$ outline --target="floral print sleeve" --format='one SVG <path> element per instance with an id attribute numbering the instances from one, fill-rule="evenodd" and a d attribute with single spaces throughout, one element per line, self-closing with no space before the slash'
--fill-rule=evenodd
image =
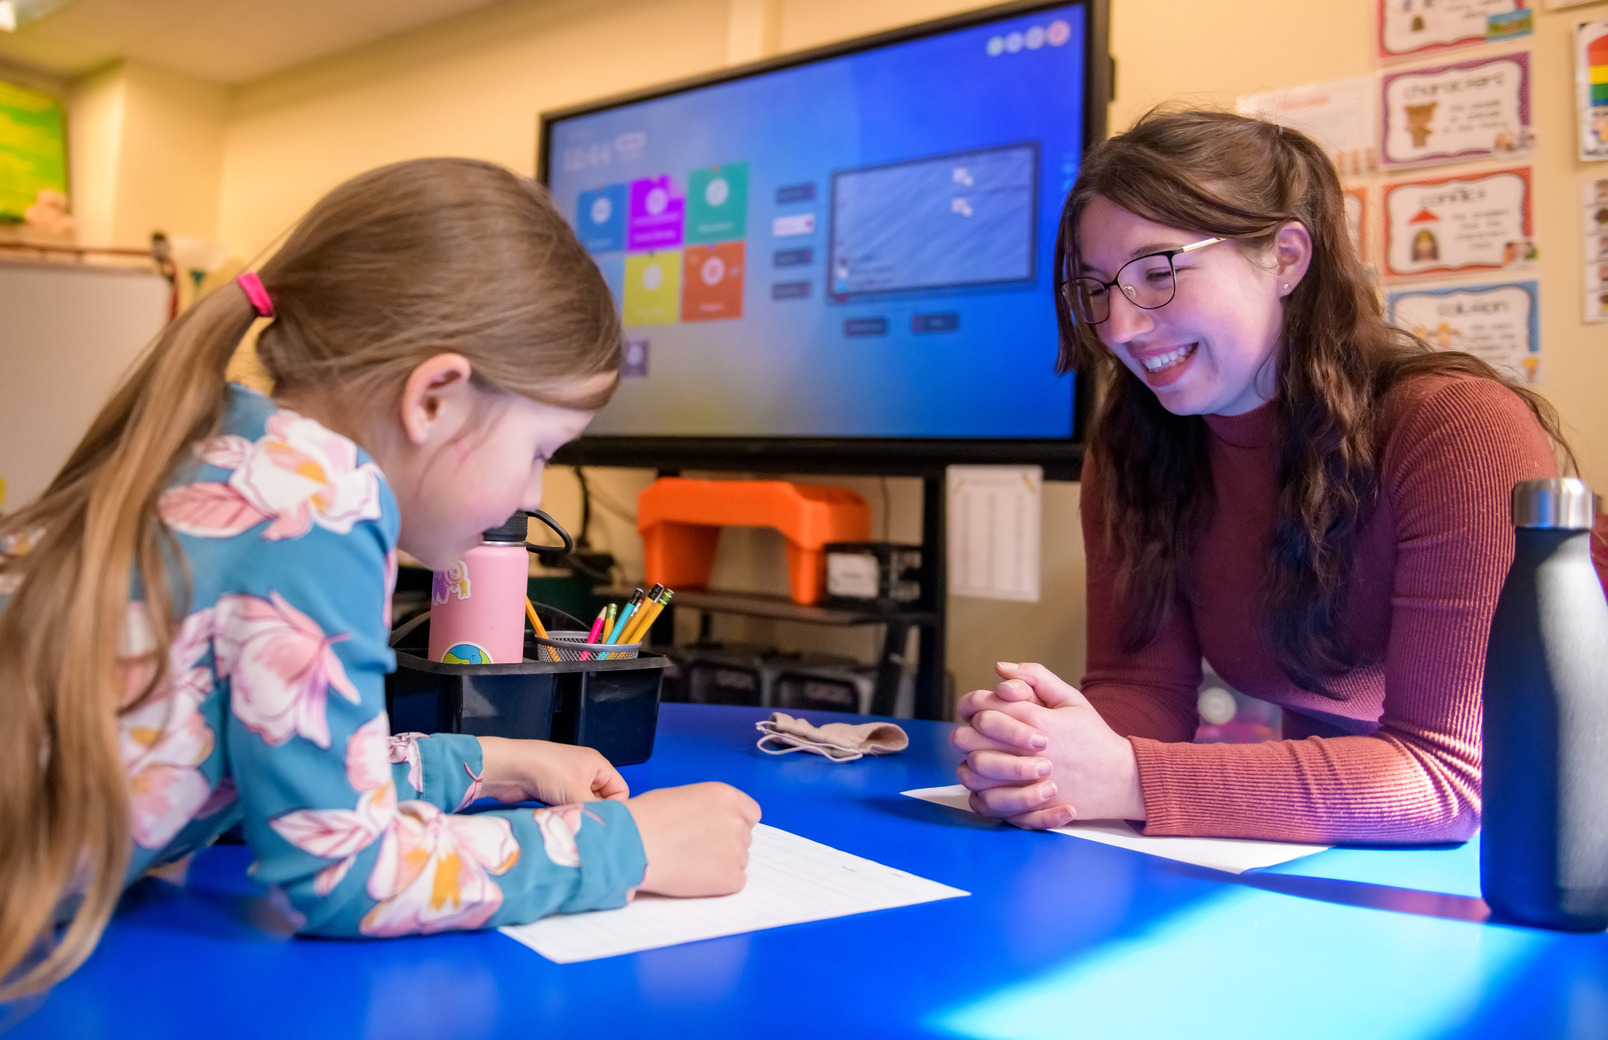
<path id="1" fill-rule="evenodd" d="M 480 745 L 470 736 L 391 734 L 384 710 L 383 678 L 395 663 L 387 644 L 389 592 L 395 571 L 396 505 L 379 471 L 352 442 L 243 388 L 234 388 L 224 433 L 198 451 L 200 463 L 159 501 L 163 521 L 178 535 L 194 576 L 192 605 L 175 642 L 172 678 L 123 720 L 134 800 L 137 871 L 205 838 L 208 816 L 236 804 L 260 880 L 284 888 L 312 934 L 386 936 L 526 922 L 548 914 L 622 905 L 646 867 L 639 837 L 627 810 L 615 801 L 549 809 L 512 808 L 456 815 L 479 795 Z"/>

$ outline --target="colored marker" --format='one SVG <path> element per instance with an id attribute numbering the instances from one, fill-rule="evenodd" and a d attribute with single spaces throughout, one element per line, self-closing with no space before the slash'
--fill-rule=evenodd
<path id="1" fill-rule="evenodd" d="M 658 599 L 666 591 L 663 585 L 655 584 L 649 591 L 642 606 L 635 612 L 630 624 L 624 631 L 618 642 L 622 644 L 629 644 L 637 641 L 637 637 L 641 630 L 641 626 Z"/>
<path id="2" fill-rule="evenodd" d="M 642 588 L 637 588 L 605 640 L 605 645 L 613 645 L 618 643 L 632 617 L 644 602 L 645 594 Z"/>
<path id="3" fill-rule="evenodd" d="M 601 628 L 595 625 L 593 631 L 589 636 L 588 642 L 594 645 L 603 643 L 604 634 L 614 625 L 618 610 L 617 604 L 610 603 L 603 608 Z M 596 653 L 592 651 L 587 651 L 583 653 L 583 660 L 592 660 Z"/>
<path id="4" fill-rule="evenodd" d="M 607 622 L 608 606 L 599 609 L 597 617 L 592 625 L 587 637 L 586 642 L 590 644 L 595 644 L 602 633 Z"/>
<path id="5" fill-rule="evenodd" d="M 596 645 L 610 619 L 610 612 L 613 608 L 612 603 L 601 608 L 588 633 L 586 640 L 588 644 Z M 581 661 L 590 660 L 594 657 L 592 651 L 583 651 L 580 656 Z"/>

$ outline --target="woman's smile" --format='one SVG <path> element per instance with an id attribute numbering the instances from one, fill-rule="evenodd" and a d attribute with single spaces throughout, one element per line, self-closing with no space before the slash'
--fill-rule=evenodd
<path id="1" fill-rule="evenodd" d="M 1192 342 L 1184 345 L 1157 353 L 1134 353 L 1135 360 L 1144 368 L 1146 383 L 1155 390 L 1171 385 L 1181 377 L 1196 353 L 1198 343 Z"/>

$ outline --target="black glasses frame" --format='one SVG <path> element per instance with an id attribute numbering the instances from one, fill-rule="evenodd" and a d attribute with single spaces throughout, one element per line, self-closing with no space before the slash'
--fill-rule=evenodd
<path id="1" fill-rule="evenodd" d="M 1123 264 L 1111 281 L 1105 282 L 1090 276 L 1082 276 L 1064 281 L 1057 288 L 1070 313 L 1080 322 L 1092 326 L 1104 323 L 1110 316 L 1110 305 L 1107 299 L 1105 316 L 1096 319 L 1084 312 L 1073 289 L 1079 282 L 1103 289 L 1118 288 L 1134 306 L 1147 310 L 1158 310 L 1175 299 L 1177 288 L 1176 268 L 1173 261 L 1176 256 L 1224 241 L 1223 237 L 1210 237 L 1181 247 L 1149 253 L 1136 257 Z M 1171 286 L 1166 299 L 1159 303 L 1148 306 L 1137 302 L 1138 289 L 1134 285 L 1120 285 L 1123 273 L 1133 265 L 1157 257 L 1165 257 L 1168 261 Z"/>

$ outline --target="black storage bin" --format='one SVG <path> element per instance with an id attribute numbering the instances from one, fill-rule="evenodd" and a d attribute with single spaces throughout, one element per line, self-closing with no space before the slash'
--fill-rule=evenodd
<path id="1" fill-rule="evenodd" d="M 652 756 L 661 682 L 667 659 L 657 655 L 643 655 L 628 659 L 554 662 L 537 658 L 539 647 L 528 642 L 522 663 L 479 665 L 446 664 L 427 660 L 428 621 L 405 633 L 396 646 L 398 669 L 386 678 L 386 704 L 393 732 L 450 732 L 552 741 L 594 747 L 616 766 L 640 763 Z"/>

